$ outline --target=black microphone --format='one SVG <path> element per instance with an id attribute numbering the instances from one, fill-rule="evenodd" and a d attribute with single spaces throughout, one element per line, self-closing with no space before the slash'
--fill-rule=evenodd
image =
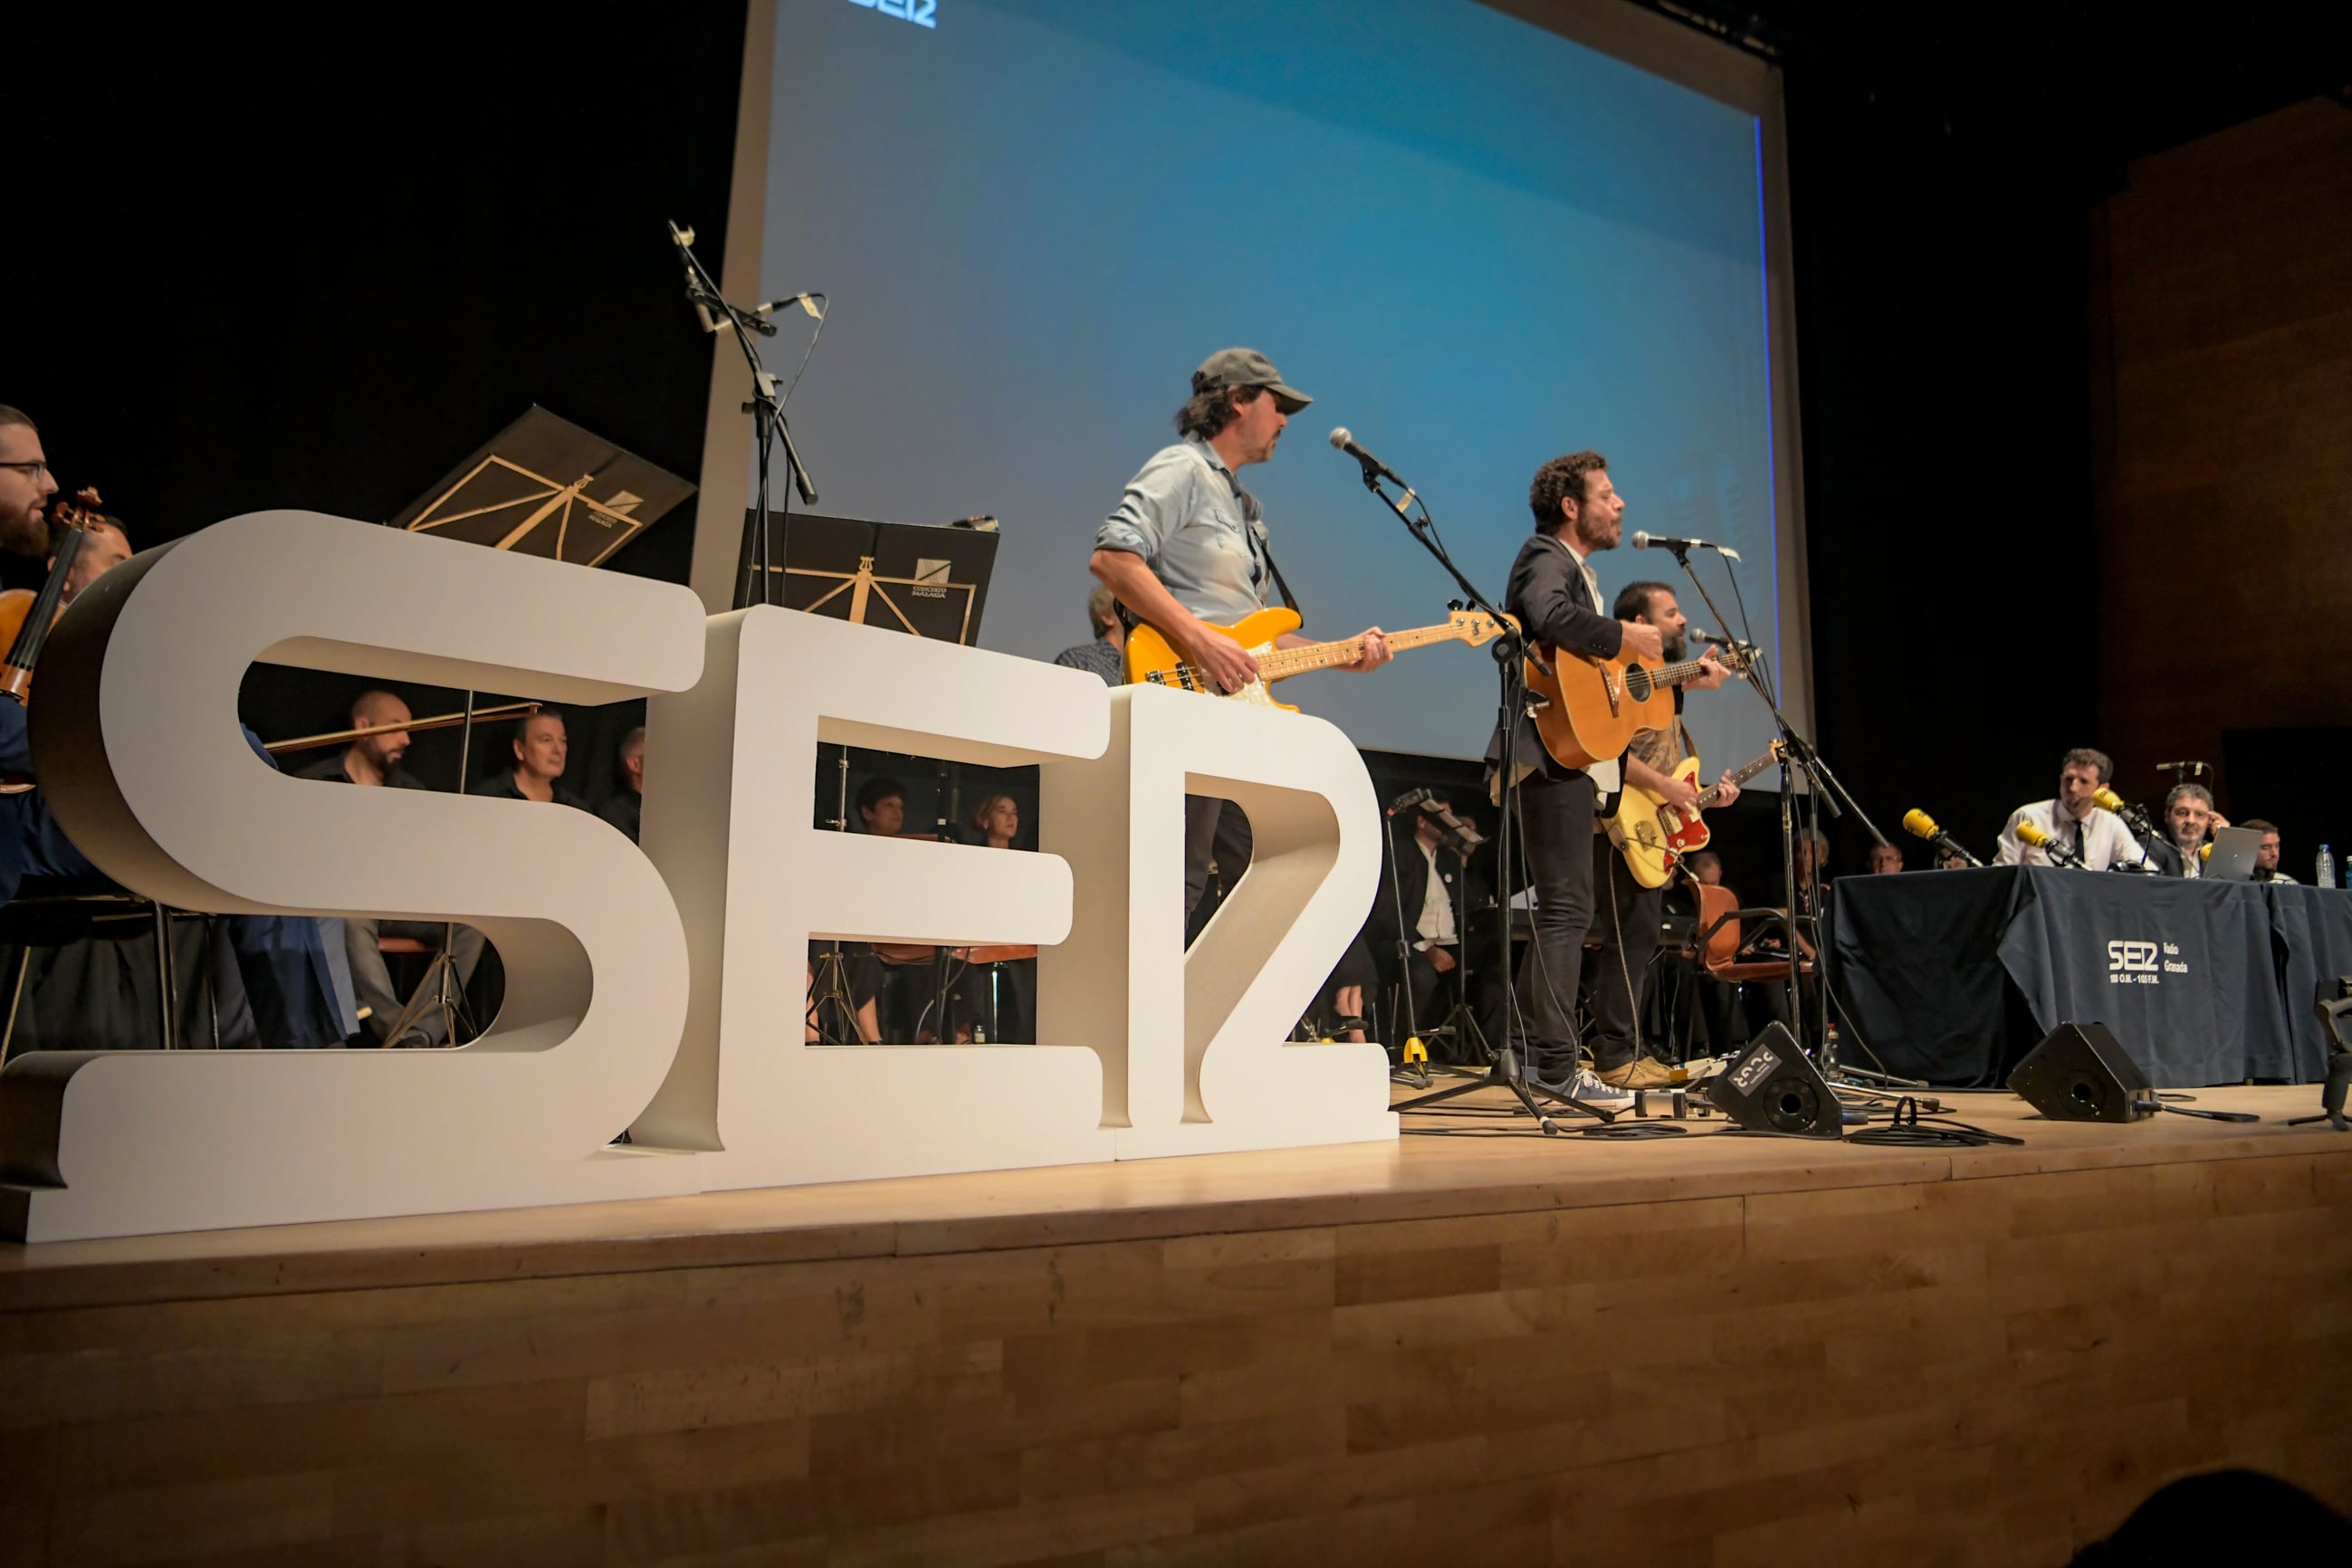
<path id="1" fill-rule="evenodd" d="M 1405 480 L 1355 441 L 1350 432 L 1345 426 L 1333 429 L 1328 438 L 1332 447 L 1355 458 L 1362 467 L 1368 476 L 1376 475 L 1408 489 L 1412 488 Z"/>
<path id="2" fill-rule="evenodd" d="M 1735 649 L 1746 649 L 1757 646 L 1737 638 L 1698 628 L 1686 627 L 1685 636 L 1690 645 L 1702 647 L 1710 645 Z"/>
<path id="3" fill-rule="evenodd" d="M 1729 560 L 1738 561 L 1741 559 L 1738 551 L 1703 540 L 1654 535 L 1638 530 L 1630 536 L 1630 544 L 1636 549 L 1660 548 L 1680 552 L 1696 549 L 1714 551 Z"/>
<path id="4" fill-rule="evenodd" d="M 1409 791 L 1395 798 L 1388 806 L 1388 814 L 1391 816 L 1407 809 L 1420 805 L 1433 798 L 1434 793 L 1432 789 L 1424 787 Z"/>

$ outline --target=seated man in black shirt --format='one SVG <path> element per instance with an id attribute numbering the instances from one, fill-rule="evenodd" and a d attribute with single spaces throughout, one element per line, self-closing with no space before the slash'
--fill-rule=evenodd
<path id="1" fill-rule="evenodd" d="M 473 784 L 467 794 L 562 805 L 586 810 L 585 800 L 560 784 L 568 758 L 568 738 L 563 715 L 551 710 L 542 710 L 518 721 L 512 741 L 513 764 Z"/>
<path id="2" fill-rule="evenodd" d="M 646 729 L 639 725 L 623 737 L 616 752 L 623 785 L 598 809 L 598 816 L 628 836 L 633 842 L 640 842 Z"/>
<path id="3" fill-rule="evenodd" d="M 404 1000 L 394 991 L 381 943 L 383 937 L 416 941 L 436 951 L 448 933 L 459 989 L 469 983 L 486 944 L 481 931 L 461 924 L 449 931 L 446 922 L 377 919 L 353 915 L 343 920 L 345 951 L 357 1002 L 368 1011 L 362 1024 L 378 1045 L 428 1048 L 449 1043 L 454 1031 L 447 1008 L 417 1005 L 415 994 Z M 356 698 L 350 711 L 350 727 L 380 731 L 359 737 L 319 763 L 299 770 L 295 776 L 364 786 L 417 790 L 429 788 L 402 766 L 412 738 L 404 726 L 413 719 L 409 706 L 395 693 L 372 689 Z M 413 1008 L 415 1013 L 397 1038 L 388 1038 L 393 1025 Z"/>
<path id="4" fill-rule="evenodd" d="M 1088 615 L 1093 635 L 1091 641 L 1061 650 L 1052 661 L 1057 665 L 1088 670 L 1114 688 L 1126 683 L 1123 661 L 1125 627 L 1118 614 L 1117 598 L 1108 587 L 1097 586 L 1088 597 Z"/>

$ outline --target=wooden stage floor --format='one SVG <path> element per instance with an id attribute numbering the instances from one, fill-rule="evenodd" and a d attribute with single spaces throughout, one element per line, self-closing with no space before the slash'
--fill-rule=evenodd
<path id="1" fill-rule="evenodd" d="M 1924 1151 L 1741 1137 L 1700 1120 L 1685 1138 L 1634 1142 L 1545 1137 L 1489 1115 L 1414 1117 L 1402 1142 L 0 1250 L 0 1559 L 27 1563 L 1172 1563 L 1404 1562 L 1475 1552 L 1486 1563 L 2063 1563 L 2168 1478 L 2228 1464 L 2270 1470 L 2352 1511 L 2352 1137 L 2282 1124 L 2317 1107 L 2308 1088 L 2203 1090 L 2199 1104 L 2260 1112 L 2262 1124 L 2047 1125 L 2009 1095 L 1946 1095 L 1948 1113 L 2027 1139 L 2023 1147 Z"/>

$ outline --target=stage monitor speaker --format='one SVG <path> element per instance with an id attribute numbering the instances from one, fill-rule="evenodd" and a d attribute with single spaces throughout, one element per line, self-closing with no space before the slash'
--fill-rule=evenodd
<path id="1" fill-rule="evenodd" d="M 2148 1114 L 2145 1104 L 2154 1097 L 2149 1080 L 2103 1024 L 2063 1023 L 2025 1057 L 2007 1080 L 2007 1086 L 2051 1121 L 2132 1121 Z"/>
<path id="2" fill-rule="evenodd" d="M 1843 1137 L 1843 1110 L 1829 1085 L 1785 1026 L 1775 1022 L 1754 1037 L 1733 1065 L 1706 1082 L 1708 1100 L 1744 1130 L 1801 1136 L 1836 1139 Z"/>

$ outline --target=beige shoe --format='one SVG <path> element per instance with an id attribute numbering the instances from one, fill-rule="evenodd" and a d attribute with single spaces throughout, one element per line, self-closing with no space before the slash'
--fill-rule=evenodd
<path id="1" fill-rule="evenodd" d="M 1616 1068 L 1595 1072 L 1595 1076 L 1602 1082 L 1616 1088 L 1631 1089 L 1644 1089 L 1670 1087 L 1674 1081 L 1671 1071 L 1648 1057 L 1637 1057 L 1634 1060 Z"/>

